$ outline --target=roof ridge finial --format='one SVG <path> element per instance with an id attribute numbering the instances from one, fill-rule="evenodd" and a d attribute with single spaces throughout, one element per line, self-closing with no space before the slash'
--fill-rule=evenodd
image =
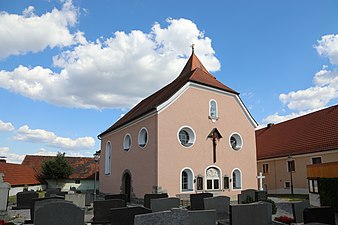
<path id="1" fill-rule="evenodd" d="M 192 48 L 192 54 L 194 54 L 194 48 L 195 44 L 193 42 L 190 47 Z"/>

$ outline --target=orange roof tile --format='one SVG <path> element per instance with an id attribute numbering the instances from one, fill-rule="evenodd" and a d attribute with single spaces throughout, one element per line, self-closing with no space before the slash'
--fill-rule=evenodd
<path id="1" fill-rule="evenodd" d="M 73 174 L 68 178 L 75 179 L 94 179 L 95 171 L 95 167 L 97 172 L 99 172 L 99 164 L 95 165 L 95 162 L 93 158 L 87 157 L 65 157 L 65 158 L 73 168 Z M 50 160 L 54 158 L 56 156 L 48 156 L 30 155 L 26 155 L 22 163 L 22 165 L 28 166 L 34 170 L 37 174 L 41 174 L 41 166 L 42 162 Z"/>
<path id="2" fill-rule="evenodd" d="M 256 131 L 256 139 L 257 159 L 259 160 L 280 157 L 291 155 L 295 155 L 318 152 L 338 149 L 338 105 L 337 105 L 318 111 L 296 118 L 277 124 Z"/>
<path id="3" fill-rule="evenodd" d="M 171 97 L 184 86 L 187 82 L 191 82 L 211 87 L 239 95 L 239 93 L 228 87 L 217 80 L 214 76 L 210 74 L 202 64 L 193 51 L 190 57 L 185 66 L 178 77 L 173 81 L 158 91 L 143 100 L 133 108 L 119 120 L 109 128 L 105 131 L 98 135 L 99 139 L 103 135 L 120 127 L 144 115 L 153 111 L 156 111 L 156 107 L 163 103 Z"/>
<path id="4" fill-rule="evenodd" d="M 18 164 L 6 163 L 6 161 L 4 160 L 0 160 L 0 172 L 5 174 L 4 175 L 4 181 L 10 183 L 12 187 L 13 186 L 30 185 L 34 185 L 39 184 L 41 183 L 36 175 L 35 171 L 34 171 L 31 167 Z"/>

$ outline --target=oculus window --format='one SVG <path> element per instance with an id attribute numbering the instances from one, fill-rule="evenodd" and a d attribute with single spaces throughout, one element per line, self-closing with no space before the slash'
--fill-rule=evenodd
<path id="1" fill-rule="evenodd" d="M 146 128 L 142 128 L 139 133 L 138 138 L 138 143 L 141 148 L 144 148 L 146 145 L 148 141 L 148 132 Z"/>
<path id="2" fill-rule="evenodd" d="M 243 145 L 243 141 L 241 137 L 238 133 L 235 133 L 231 135 L 230 138 L 230 144 L 231 148 L 235 150 L 239 150 L 241 149 Z"/>
<path id="3" fill-rule="evenodd" d="M 179 131 L 178 136 L 179 142 L 185 147 L 189 147 L 193 145 L 195 141 L 195 134 L 193 130 L 189 127 L 182 127 Z"/>

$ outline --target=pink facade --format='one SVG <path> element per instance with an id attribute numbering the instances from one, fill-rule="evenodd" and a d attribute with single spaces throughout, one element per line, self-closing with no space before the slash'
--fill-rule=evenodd
<path id="1" fill-rule="evenodd" d="M 194 82 L 191 78 L 178 88 L 168 98 L 156 105 L 154 109 L 113 129 L 101 134 L 100 191 L 106 193 L 130 193 L 132 198 L 143 198 L 144 194 L 149 193 L 166 192 L 170 196 L 200 192 L 212 192 L 217 195 L 235 196 L 243 189 L 253 188 L 257 189 L 257 175 L 255 130 L 256 124 L 236 93 L 214 87 L 215 78 L 203 71 L 191 67 L 192 78 L 196 74 L 193 79 L 201 79 L 197 76 L 208 76 L 202 78 L 210 79 L 211 85 L 205 85 L 200 82 Z M 193 53 L 186 66 L 194 65 L 200 63 Z M 211 132 L 215 128 L 222 137 L 212 138 Z M 111 146 L 110 162 L 105 159 L 110 156 L 106 152 L 108 141 Z M 131 144 L 128 152 L 124 148 L 130 143 L 126 137 L 129 133 L 131 140 Z M 110 165 L 110 174 L 106 174 L 105 168 Z M 142 143 L 142 139 L 146 140 L 146 144 Z M 231 141 L 238 144 L 232 146 Z M 146 101 L 139 104 L 146 105 Z"/>

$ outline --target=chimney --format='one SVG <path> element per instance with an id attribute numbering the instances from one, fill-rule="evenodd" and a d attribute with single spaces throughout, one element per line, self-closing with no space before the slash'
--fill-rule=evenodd
<path id="1" fill-rule="evenodd" d="M 267 128 L 271 128 L 274 124 L 275 123 L 268 123 L 267 126 Z"/>

